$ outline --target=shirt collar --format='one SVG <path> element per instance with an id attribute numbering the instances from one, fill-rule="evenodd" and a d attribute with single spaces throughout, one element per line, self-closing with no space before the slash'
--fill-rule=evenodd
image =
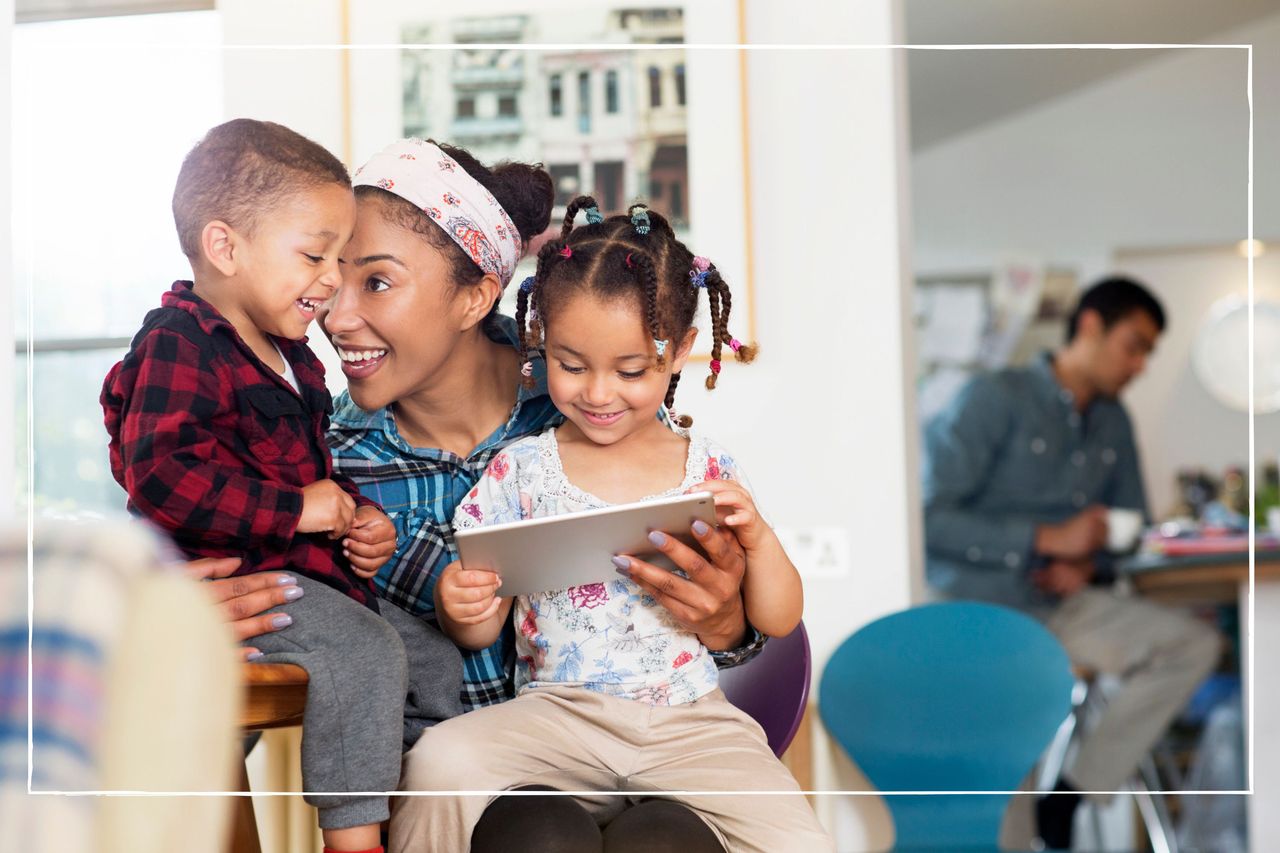
<path id="1" fill-rule="evenodd" d="M 172 308 L 186 312 L 195 318 L 203 332 L 212 336 L 219 331 L 229 334 L 236 340 L 242 340 L 232 323 L 211 304 L 193 292 L 194 282 L 187 280 L 179 280 L 174 282 L 170 290 L 162 294 L 161 307 Z M 309 338 L 292 339 L 269 335 L 269 339 L 275 343 L 286 357 L 298 347 L 307 345 Z"/>
<path id="2" fill-rule="evenodd" d="M 1044 350 L 1031 364 L 1031 372 L 1037 379 L 1035 386 L 1039 395 L 1048 402 L 1067 408 L 1072 408 L 1074 401 L 1074 394 L 1060 383 L 1053 369 L 1053 352 Z"/>

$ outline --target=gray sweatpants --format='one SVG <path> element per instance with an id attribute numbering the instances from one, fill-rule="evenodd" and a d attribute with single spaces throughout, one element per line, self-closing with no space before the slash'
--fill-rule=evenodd
<path id="1" fill-rule="evenodd" d="M 305 593 L 301 598 L 268 611 L 288 613 L 294 620 L 289 627 L 245 641 L 265 653 L 259 662 L 297 664 L 308 671 L 309 683 L 303 723 L 302 774 L 306 801 L 318 810 L 321 829 L 338 829 L 377 823 L 389 818 L 388 798 L 344 796 L 344 792 L 395 791 L 400 776 L 402 725 L 408 680 L 405 647 L 400 636 L 387 619 L 319 581 L 298 575 L 296 580 Z M 386 611 L 395 609 L 379 602 Z"/>

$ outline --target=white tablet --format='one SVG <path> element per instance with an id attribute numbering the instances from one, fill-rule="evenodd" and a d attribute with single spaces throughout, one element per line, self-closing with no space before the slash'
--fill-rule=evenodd
<path id="1" fill-rule="evenodd" d="M 560 516 L 539 518 L 455 531 L 454 537 L 464 567 L 496 571 L 502 578 L 499 596 L 531 594 L 610 580 L 618 577 L 612 557 L 619 554 L 633 556 L 668 569 L 676 568 L 647 538 L 651 531 L 660 530 L 701 551 L 689 529 L 697 518 L 714 527 L 716 520 L 713 494 L 703 491 L 669 498 L 625 504 Z"/>

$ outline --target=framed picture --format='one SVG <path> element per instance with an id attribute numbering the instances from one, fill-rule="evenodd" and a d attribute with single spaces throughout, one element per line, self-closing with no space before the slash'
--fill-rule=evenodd
<path id="1" fill-rule="evenodd" d="M 362 4 L 348 22 L 354 44 L 404 44 L 403 49 L 354 50 L 347 65 L 349 155 L 354 167 L 393 140 L 406 136 L 427 137 L 461 146 L 488 164 L 503 160 L 544 163 L 556 185 L 556 204 L 549 233 L 558 229 L 568 201 L 578 194 L 593 195 L 606 215 L 622 212 L 639 201 L 668 217 L 691 250 L 714 261 L 734 291 L 732 326 L 739 339 L 755 339 L 744 140 L 743 53 L 735 49 L 695 46 L 737 44 L 739 11 L 735 0 L 700 2 L 546 2 L 533 7 L 504 0 L 475 0 L 464 7 L 424 6 L 417 11 L 398 4 Z M 709 321 L 703 309 L 696 355 L 706 359 L 710 350 Z M 514 288 L 508 288 L 503 308 L 514 311 Z M 532 272 L 531 258 L 517 272 L 517 279 Z"/>

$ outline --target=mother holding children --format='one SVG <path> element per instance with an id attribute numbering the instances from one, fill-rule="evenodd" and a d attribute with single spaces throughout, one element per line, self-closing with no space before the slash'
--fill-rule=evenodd
<path id="1" fill-rule="evenodd" d="M 391 851 L 552 850 L 811 851 L 833 848 L 791 776 L 773 755 L 758 724 L 723 698 L 717 668 L 738 664 L 799 623 L 803 597 L 797 571 L 757 509 L 736 459 L 674 411 L 677 388 L 697 334 L 693 320 L 705 293 L 713 340 L 707 388 L 715 388 L 725 350 L 747 363 L 756 351 L 730 334 L 731 291 L 713 262 L 688 250 L 663 216 L 640 205 L 607 218 L 589 196 L 572 200 L 560 231 L 536 250 L 536 271 L 520 283 L 515 318 L 497 312 L 518 263 L 548 228 L 555 192 L 542 167 L 507 162 L 488 169 L 463 149 L 419 139 L 396 141 L 349 177 L 343 165 L 322 147 L 279 125 L 240 118 L 212 129 L 185 159 L 174 192 L 175 225 L 193 275 L 171 286 L 102 390 L 113 474 L 128 493 L 130 509 L 168 532 L 220 602 L 250 660 L 297 663 L 310 673 L 302 746 L 303 783 L 330 851 L 382 851 L 381 824 L 388 819 Z M 652 544 L 684 571 L 677 575 L 634 557 L 617 555 L 613 581 L 529 595 L 502 596 L 499 576 L 458 562 L 453 530 L 570 513 L 701 490 L 713 492 L 718 525 L 693 524 L 699 552 L 658 531 Z M 315 319 L 340 357 L 349 388 L 333 402 L 305 335 Z M 448 796 L 378 795 L 402 792 L 491 792 Z"/>

